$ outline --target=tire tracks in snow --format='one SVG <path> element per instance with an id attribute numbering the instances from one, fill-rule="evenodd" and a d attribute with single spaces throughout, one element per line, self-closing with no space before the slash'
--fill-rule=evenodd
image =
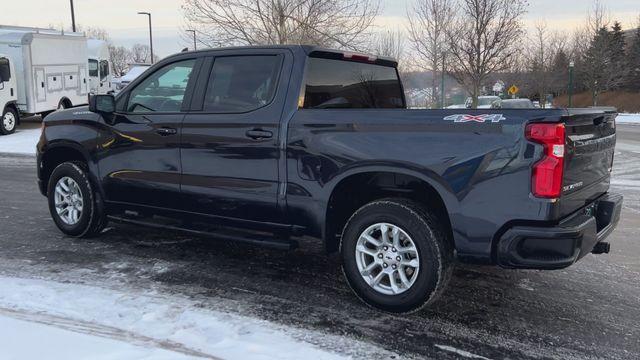
<path id="1" fill-rule="evenodd" d="M 0 316 L 5 316 L 24 321 L 47 325 L 74 332 L 116 340 L 138 346 L 158 348 L 190 356 L 213 360 L 222 360 L 222 359 L 206 353 L 193 349 L 187 347 L 179 343 L 167 340 L 160 340 L 115 327 L 81 320 L 64 317 L 41 312 L 32 312 L 24 310 L 4 308 L 0 307 Z"/>

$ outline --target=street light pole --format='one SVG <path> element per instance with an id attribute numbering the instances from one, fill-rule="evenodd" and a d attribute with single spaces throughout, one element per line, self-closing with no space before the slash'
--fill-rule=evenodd
<path id="1" fill-rule="evenodd" d="M 71 15 L 72 21 L 72 31 L 76 33 L 75 11 L 74 13 L 74 4 L 73 0 L 70 0 Z"/>
<path id="2" fill-rule="evenodd" d="M 193 34 L 193 49 L 196 50 L 197 50 L 196 39 L 196 31 L 191 29 L 189 29 L 185 31 L 190 32 Z"/>
<path id="3" fill-rule="evenodd" d="M 152 30 L 151 13 L 147 12 L 138 12 L 138 14 L 142 15 L 146 15 L 148 16 L 149 30 L 149 39 L 150 45 L 151 59 L 150 63 L 153 64 L 154 62 L 153 42 L 152 34 Z"/>
<path id="4" fill-rule="evenodd" d="M 569 62 L 569 90 L 568 107 L 572 109 L 572 104 L 573 86 L 573 73 L 575 65 L 574 61 Z"/>
<path id="5" fill-rule="evenodd" d="M 441 108 L 444 109 L 445 107 L 445 61 L 446 53 L 443 52 L 442 57 L 442 61 L 441 80 Z"/>

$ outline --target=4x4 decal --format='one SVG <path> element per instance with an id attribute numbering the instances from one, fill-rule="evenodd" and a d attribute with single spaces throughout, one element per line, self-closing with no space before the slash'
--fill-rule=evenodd
<path id="1" fill-rule="evenodd" d="M 497 123 L 501 121 L 507 119 L 501 114 L 482 114 L 478 115 L 460 114 L 455 114 L 443 118 L 443 120 L 447 120 L 452 121 L 456 123 L 477 122 L 483 123 L 489 121 L 492 123 Z"/>

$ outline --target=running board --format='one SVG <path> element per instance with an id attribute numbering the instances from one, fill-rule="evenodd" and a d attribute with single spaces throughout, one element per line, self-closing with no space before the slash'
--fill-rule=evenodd
<path id="1" fill-rule="evenodd" d="M 224 240 L 233 241 L 255 245 L 263 247 L 281 250 L 295 250 L 298 246 L 298 242 L 290 239 L 276 239 L 272 238 L 264 240 L 267 235 L 251 234 L 247 234 L 247 236 L 239 235 L 238 232 L 220 230 L 213 232 L 199 230 L 171 225 L 165 225 L 152 222 L 109 215 L 108 219 L 115 222 L 136 225 L 158 229 L 171 230 L 202 236 L 213 238 L 219 240 Z"/>

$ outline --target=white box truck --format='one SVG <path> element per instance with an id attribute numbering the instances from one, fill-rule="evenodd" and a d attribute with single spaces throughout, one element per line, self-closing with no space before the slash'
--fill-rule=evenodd
<path id="1" fill-rule="evenodd" d="M 4 26 L 0 26 L 0 98 L 0 109 L 2 109 L 2 118 L 0 122 L 0 134 L 13 133 L 20 120 L 20 115 L 46 113 L 57 109 L 86 104 L 88 99 L 89 85 L 87 67 L 88 56 L 87 40 L 82 33 L 67 33 L 51 30 Z"/>
<path id="2" fill-rule="evenodd" d="M 113 76 L 111 70 L 109 47 L 107 41 L 96 39 L 87 39 L 88 57 L 89 92 L 93 94 L 104 94 L 113 93 L 115 90 L 115 85 L 113 82 Z"/>

